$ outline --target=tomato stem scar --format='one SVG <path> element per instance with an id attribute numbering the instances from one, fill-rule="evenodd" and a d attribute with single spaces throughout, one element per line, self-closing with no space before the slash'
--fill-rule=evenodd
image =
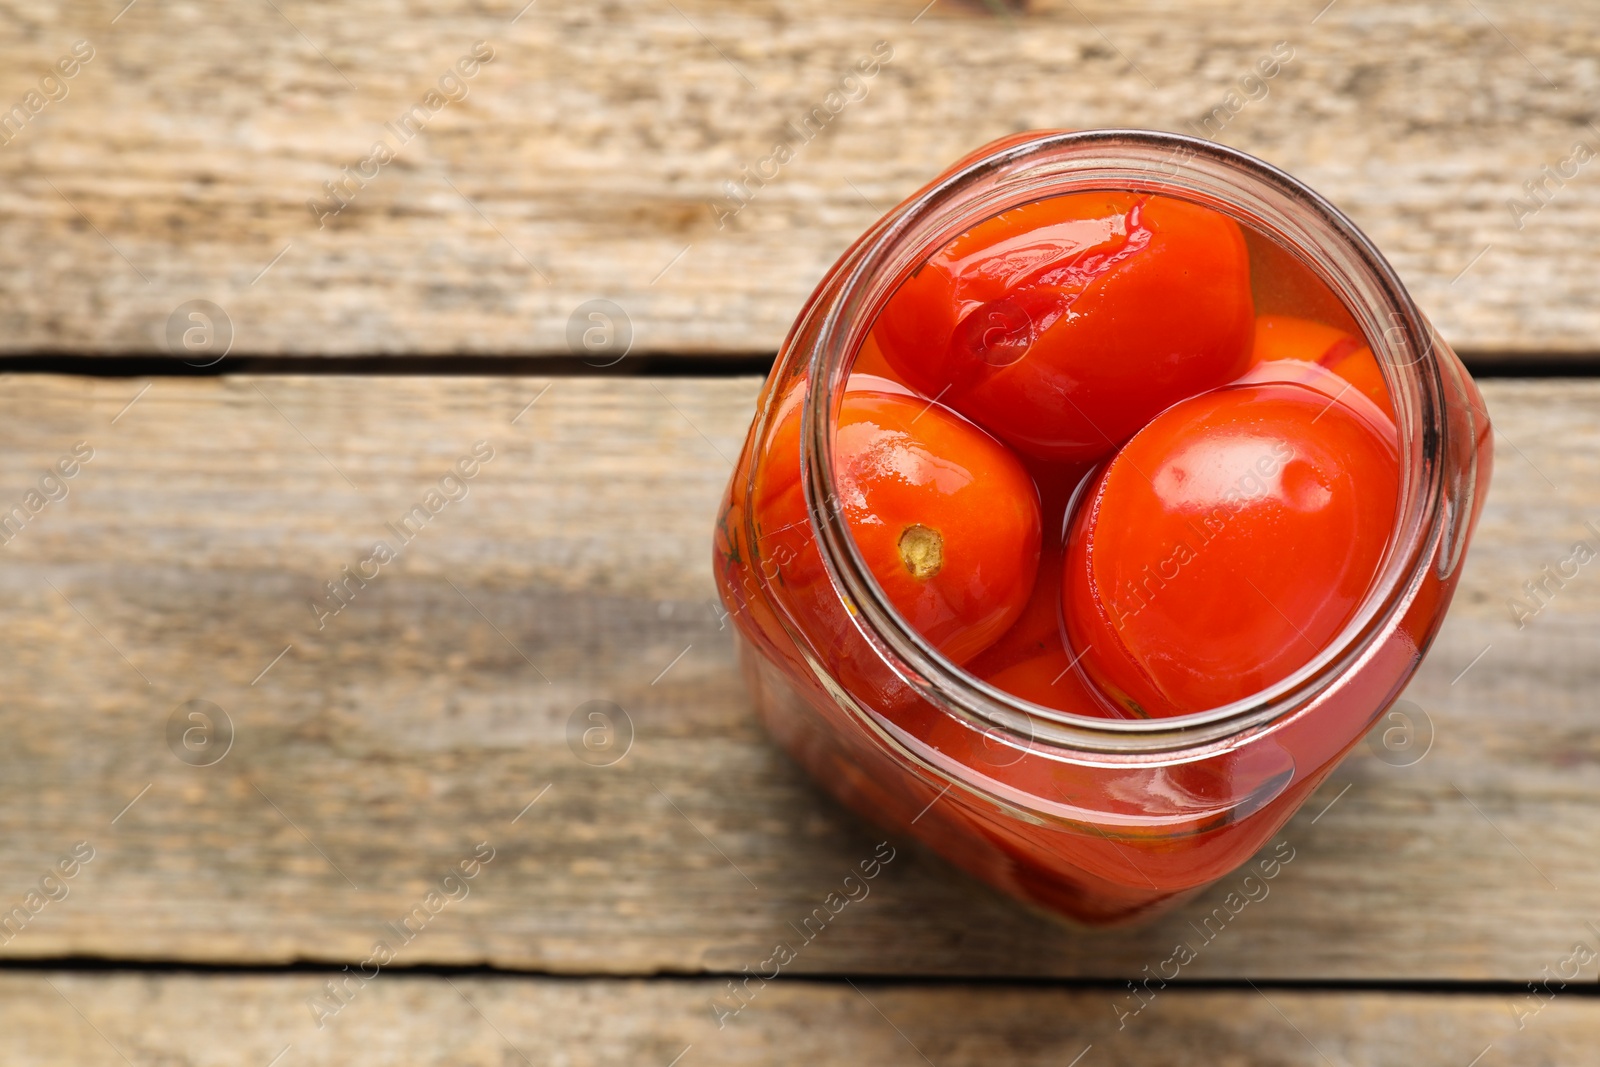
<path id="1" fill-rule="evenodd" d="M 899 555 L 908 572 L 916 579 L 925 581 L 938 573 L 943 563 L 942 536 L 936 531 L 920 524 L 914 524 L 905 528 L 898 541 Z"/>

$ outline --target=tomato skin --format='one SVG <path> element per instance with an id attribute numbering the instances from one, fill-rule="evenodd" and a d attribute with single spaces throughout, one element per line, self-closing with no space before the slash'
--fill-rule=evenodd
<path id="1" fill-rule="evenodd" d="M 1347 381 L 1378 406 L 1393 421 L 1394 415 L 1391 396 L 1376 357 L 1369 347 L 1362 345 L 1341 356 L 1331 352 L 1326 355 L 1324 364 L 1334 373 Z"/>
<path id="2" fill-rule="evenodd" d="M 1041 538 L 1038 493 L 1023 466 L 1004 446 L 949 410 L 918 398 L 864 391 L 846 396 L 836 428 L 836 479 L 843 512 L 864 559 L 897 612 L 956 664 L 964 663 L 991 644 L 1014 623 L 1028 601 L 1038 565 Z M 918 552 L 933 552 L 932 563 Z"/>
<path id="3" fill-rule="evenodd" d="M 1360 391 L 1392 420 L 1394 416 L 1390 394 L 1374 353 L 1352 333 L 1317 321 L 1283 315 L 1263 315 L 1257 318 L 1252 356 L 1252 369 L 1283 360 L 1297 360 L 1325 367 Z M 1254 375 L 1260 381 L 1264 376 Z"/>
<path id="4" fill-rule="evenodd" d="M 1257 318 L 1252 349 L 1252 365 L 1284 359 L 1296 359 L 1317 364 L 1336 346 L 1358 347 L 1360 342 L 1348 331 L 1313 320 L 1283 315 L 1262 315 Z"/>
<path id="5" fill-rule="evenodd" d="M 958 665 L 981 653 L 1016 621 L 1030 597 L 1039 561 L 1041 536 L 1038 494 L 1024 466 L 1003 445 L 957 414 L 880 378 L 863 375 L 851 377 L 835 427 L 834 461 L 837 501 L 865 562 L 898 615 Z M 763 543 L 793 559 L 809 558 L 798 546 L 812 537 L 795 462 L 768 462 L 756 485 L 757 526 Z M 771 457 L 798 455 L 799 387 L 781 402 Z M 809 587 L 821 582 L 823 575 L 792 565 L 782 573 L 786 584 Z"/>
<path id="6" fill-rule="evenodd" d="M 1235 378 L 1248 367 L 1254 318 L 1245 241 L 1236 222 L 1219 213 L 1169 197 L 1119 192 L 1074 193 L 1033 202 L 983 221 L 936 253 L 888 300 L 874 331 L 886 360 L 904 380 L 977 422 L 1027 455 L 1057 461 L 1088 461 L 1107 454 L 1164 407 Z"/>
<path id="7" fill-rule="evenodd" d="M 1105 717 L 1107 713 L 1102 701 L 1088 688 L 1072 657 L 1060 644 L 1058 639 L 1053 648 L 1030 659 L 1022 660 L 983 679 L 994 686 L 1035 704 L 1079 715 Z"/>
<path id="8" fill-rule="evenodd" d="M 1153 420 L 1108 463 L 1075 515 L 1067 549 L 1063 588 L 1067 631 L 1088 675 L 1114 700 L 1136 715 L 1165 716 L 1206 710 L 1249 696 L 1290 675 L 1315 657 L 1353 616 L 1376 572 L 1392 529 L 1399 483 L 1399 449 L 1391 423 L 1368 415 L 1368 406 L 1334 400 L 1326 390 L 1286 382 L 1231 386 L 1175 405 Z"/>

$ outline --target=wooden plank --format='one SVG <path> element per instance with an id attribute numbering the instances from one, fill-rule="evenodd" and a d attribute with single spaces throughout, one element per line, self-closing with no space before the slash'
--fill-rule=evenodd
<path id="1" fill-rule="evenodd" d="M 1594 352 L 1600 317 L 1586 287 L 1600 230 L 1600 187 L 1572 157 L 1575 141 L 1600 149 L 1587 73 L 1595 13 L 1575 0 L 1525 10 L 1503 3 L 1306 4 L 1068 2 L 990 5 L 971 0 L 688 1 L 679 4 L 437 3 L 423 9 L 372 0 L 335 7 L 298 1 L 204 7 L 69 0 L 43 8 L 6 1 L 0 11 L 16 30 L 0 43 L 0 106 L 22 101 L 75 40 L 90 40 L 96 55 L 0 152 L 1 284 L 18 298 L 0 307 L 0 352 L 166 353 L 168 320 L 182 303 L 206 298 L 226 309 L 236 354 L 566 354 L 568 321 L 582 301 L 609 298 L 630 318 L 634 352 L 771 352 L 824 269 L 879 213 L 976 145 L 1018 129 L 1135 126 L 1187 130 L 1218 106 L 1240 107 L 1210 133 L 1298 174 L 1347 210 L 1394 262 L 1448 339 L 1471 352 L 1556 355 Z M 882 41 L 894 56 L 810 142 L 724 226 L 712 205 Z M 494 56 L 407 142 L 389 130 L 481 39 Z M 307 208 L 383 137 L 396 153 L 330 217 Z M 1294 55 L 1270 82 L 1243 81 L 1281 40 Z M 1527 181 L 1547 181 L 1542 200 L 1528 200 Z"/>
<path id="2" fill-rule="evenodd" d="M 496 858 L 402 953 L 401 963 L 481 964 L 571 973 L 732 972 L 757 964 L 884 836 L 831 804 L 768 742 L 745 697 L 710 584 L 709 528 L 729 464 L 752 411 L 755 380 L 230 378 L 133 381 L 11 376 L 0 393 L 0 505 L 14 502 L 81 439 L 95 455 L 0 552 L 0 624 L 8 639 L 0 702 L 0 912 L 7 911 L 81 840 L 96 854 L 0 953 L 9 958 L 103 957 L 192 961 L 356 961 L 485 840 Z M 1503 436 L 1497 477 L 1456 606 L 1409 697 L 1429 712 L 1436 736 L 1421 763 L 1395 768 L 1362 747 L 1283 833 L 1296 855 L 1266 898 L 1198 948 L 1190 977 L 1497 979 L 1532 978 L 1596 933 L 1600 872 L 1591 844 L 1600 825 L 1600 751 L 1592 710 L 1600 588 L 1586 567 L 1521 631 L 1505 603 L 1599 519 L 1600 384 L 1496 381 L 1485 390 Z M 1116 976 L 1161 962 L 1230 887 L 1144 930 L 1089 935 L 1052 927 L 900 841 L 896 858 L 871 892 L 801 953 L 795 973 Z M 482 439 L 496 452 L 452 502 L 322 630 L 309 604 Z M 166 740 L 173 711 L 194 698 L 220 705 L 236 729 L 232 749 L 212 767 L 182 763 Z M 632 717 L 633 747 L 615 766 L 588 766 L 567 745 L 570 725 L 588 700 L 614 701 Z"/>
<path id="3" fill-rule="evenodd" d="M 1511 996 L 1162 990 L 1119 1031 L 1114 991 L 963 985 L 929 987 L 778 979 L 760 988 L 719 1031 L 710 1006 L 728 997 L 724 983 L 710 980 L 516 980 L 379 974 L 365 985 L 351 980 L 349 1000 L 334 1013 L 307 1006 L 325 995 L 326 976 L 102 975 L 46 972 L 0 977 L 0 1048 L 8 1062 L 81 1067 L 154 1062 L 193 1065 L 437 1064 L 482 1067 L 541 1062 L 570 1064 L 730 1064 L 871 1063 L 950 1067 L 995 1063 L 1095 1067 L 1157 1063 L 1180 1067 L 1333 1063 L 1353 1066 L 1401 1063 L 1579 1063 L 1591 1051 L 1600 1009 L 1590 997 L 1558 993 L 1536 1012 Z"/>

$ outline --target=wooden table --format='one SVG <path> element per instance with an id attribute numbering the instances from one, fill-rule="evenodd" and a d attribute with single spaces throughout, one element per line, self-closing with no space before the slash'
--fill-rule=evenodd
<path id="1" fill-rule="evenodd" d="M 0 682 L 0 915 L 38 905 L 0 939 L 0 1062 L 7 1064 L 993 1064 L 1570 1064 L 1594 1062 L 1600 953 L 1599 572 L 1585 566 L 1520 626 L 1508 602 L 1598 531 L 1600 162 L 1573 163 L 1575 141 L 1599 149 L 1595 13 L 1580 3 L 1189 3 L 712 0 L 403 2 L 3 0 L 0 106 L 25 109 L 0 152 L 0 361 L 7 371 L 0 434 L 0 509 L 26 509 L 0 551 L 7 656 Z M 1431 722 L 1431 748 L 1407 767 L 1362 746 L 1282 833 L 1296 857 L 1272 886 L 1120 1030 L 1128 980 L 1166 957 L 1230 886 L 1139 932 L 1073 933 L 1045 924 L 904 841 L 875 887 L 720 1029 L 713 1007 L 884 835 L 826 800 L 767 740 L 743 691 L 708 569 L 711 515 L 781 333 L 826 265 L 881 211 L 973 145 L 1022 127 L 1190 126 L 1209 114 L 1218 138 L 1288 168 L 1342 205 L 1390 256 L 1427 312 L 1481 374 L 1498 433 L 1495 482 L 1452 614 L 1408 696 Z M 326 592 L 479 443 L 493 456 L 337 614 Z M 708 205 L 841 83 L 857 96 L 735 215 Z M 612 366 L 584 365 L 567 347 L 569 317 L 590 298 L 625 309 L 632 350 Z M 590 699 L 617 703 L 631 721 L 631 750 L 609 767 L 581 762 L 567 743 L 576 709 Z M 174 311 L 198 299 L 224 309 L 207 341 L 178 360 L 166 342 Z M 1243 81 L 1280 40 L 1294 56 L 1270 82 Z M 841 81 L 881 40 L 893 56 L 872 79 Z M 27 495 L 63 457 L 75 476 L 46 482 L 33 512 Z M 76 73 L 29 98 L 59 58 Z"/>

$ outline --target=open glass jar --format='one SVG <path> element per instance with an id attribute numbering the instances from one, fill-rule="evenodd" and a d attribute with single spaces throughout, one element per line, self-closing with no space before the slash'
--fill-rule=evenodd
<path id="1" fill-rule="evenodd" d="M 1243 863 L 1275 833 L 1400 693 L 1435 635 L 1451 597 L 1489 479 L 1492 440 L 1482 398 L 1456 356 L 1434 333 L 1383 258 L 1345 216 L 1295 179 L 1240 152 L 1178 135 L 1117 130 L 1018 135 L 977 152 L 886 215 L 845 253 L 812 295 L 778 355 L 719 516 L 714 565 L 721 595 L 734 620 L 748 684 L 770 731 L 818 781 L 867 818 L 918 838 L 957 865 L 1020 899 L 1081 921 L 1102 924 L 1146 916 L 1197 891 Z M 1400 486 L 1393 532 L 1365 599 L 1343 630 L 1300 670 L 1247 699 L 1193 714 L 1147 719 L 1094 717 L 1031 703 L 956 667 L 895 613 L 857 548 L 837 501 L 833 471 L 834 428 L 853 361 L 887 300 L 928 257 L 980 221 L 1047 196 L 1106 190 L 1170 196 L 1224 213 L 1308 270 L 1342 302 L 1382 369 L 1399 436 Z M 789 470 L 807 516 L 801 527 L 765 528 L 753 495 L 758 481 Z"/>

